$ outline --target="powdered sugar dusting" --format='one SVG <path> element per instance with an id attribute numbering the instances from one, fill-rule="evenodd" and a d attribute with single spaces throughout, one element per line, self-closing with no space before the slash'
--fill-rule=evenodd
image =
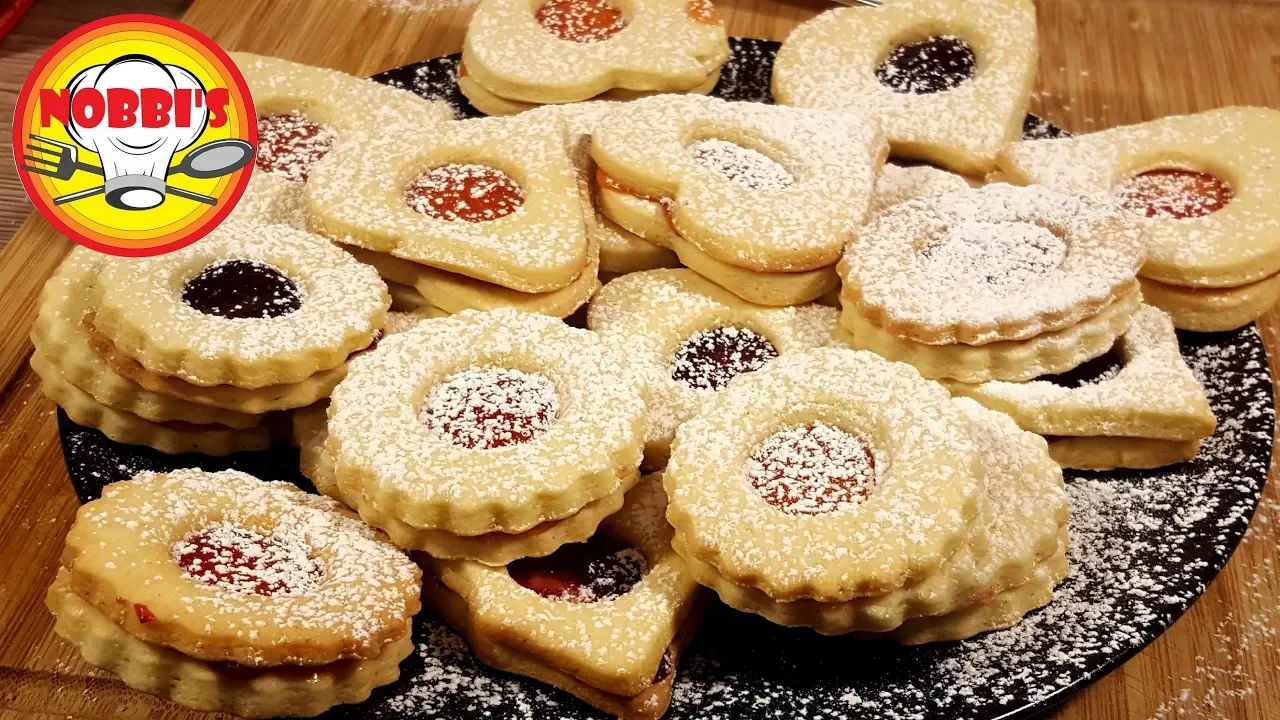
<path id="1" fill-rule="evenodd" d="M 172 556 L 186 576 L 231 592 L 272 596 L 291 596 L 307 594 L 318 587 L 323 571 L 319 563 L 311 557 L 311 550 L 305 539 L 290 529 L 267 535 L 226 523 L 220 523 L 186 536 L 173 547 Z"/>
<path id="2" fill-rule="evenodd" d="M 971 282 L 999 285 L 1031 283 L 1060 265 L 1068 252 L 1063 241 L 1047 229 L 1036 224 L 1012 222 L 994 223 L 974 220 L 962 222 L 948 228 L 920 253 L 921 262 L 929 272 L 946 278 L 948 284 Z"/>
<path id="3" fill-rule="evenodd" d="M 871 494 L 875 483 L 875 461 L 869 447 L 859 438 L 819 421 L 809 426 L 789 428 L 773 434 L 753 452 L 744 467 L 744 476 L 769 503 L 787 513 L 813 515 L 840 511 L 855 506 Z"/>
<path id="4" fill-rule="evenodd" d="M 459 446 L 483 450 L 526 442 L 549 429 L 557 417 L 559 401 L 554 385 L 541 375 L 504 368 L 490 367 L 472 369 L 457 374 L 431 390 L 424 404 L 422 413 L 427 426 Z"/>
<path id="5" fill-rule="evenodd" d="M 794 182 L 790 173 L 780 164 L 759 151 L 720 139 L 706 139 L 693 144 L 690 149 L 696 162 L 701 166 L 723 175 L 738 184 L 752 190 L 779 190 L 789 187 Z"/>

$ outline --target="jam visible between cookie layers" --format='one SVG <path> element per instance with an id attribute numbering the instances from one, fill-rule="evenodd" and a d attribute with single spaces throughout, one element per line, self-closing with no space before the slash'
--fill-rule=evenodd
<path id="1" fill-rule="evenodd" d="M 238 259 L 228 259 L 211 264 L 186 283 L 181 294 L 182 301 L 193 309 L 205 314 L 234 319 L 256 318 L 261 319 L 280 317 L 298 310 L 302 303 L 301 294 L 296 284 L 278 269 L 260 262 Z"/>
<path id="2" fill-rule="evenodd" d="M 689 149 L 696 163 L 702 167 L 725 177 L 737 184 L 752 190 L 778 190 L 787 188 L 794 183 L 793 177 L 782 165 L 761 152 L 719 139 L 706 139 L 694 143 Z"/>
<path id="3" fill-rule="evenodd" d="M 881 84 L 900 94 L 930 94 L 954 89 L 975 76 L 976 72 L 976 57 L 972 48 L 967 42 L 953 35 L 936 35 L 917 42 L 900 45 L 892 49 L 875 71 L 877 78 Z"/>
<path id="4" fill-rule="evenodd" d="M 823 423 L 815 423 L 811 425 L 794 427 L 775 433 L 755 449 L 745 465 L 746 478 L 766 502 L 785 513 L 795 515 L 817 515 L 850 508 L 866 500 L 875 488 L 875 460 L 869 446 L 856 436 Z"/>
<path id="5" fill-rule="evenodd" d="M 1206 173 L 1176 169 L 1158 169 L 1141 173 L 1129 178 L 1116 187 L 1113 193 L 1121 207 L 1136 214 L 1155 219 L 1187 219 L 1205 216 L 1220 210 L 1230 202 L 1234 194 L 1230 186 L 1218 177 Z"/>
<path id="6" fill-rule="evenodd" d="M 695 333 L 687 338 L 674 355 L 671 365 L 671 378 L 696 389 L 718 391 L 724 388 L 733 377 L 758 370 L 770 361 L 779 357 L 776 348 L 764 337 L 748 329 L 733 327 L 720 327 Z"/>
<path id="7" fill-rule="evenodd" d="M 1060 266 L 1067 256 L 1067 246 L 1063 239 L 1048 229 L 1030 222 L 987 222 L 975 220 L 952 225 L 931 240 L 919 253 L 920 262 L 929 273 L 958 282 L 979 282 L 991 285 L 1012 285 L 1032 282 Z"/>
<path id="8" fill-rule="evenodd" d="M 626 27 L 627 23 L 619 9 L 599 0 L 547 0 L 536 10 L 535 19 L 544 29 L 563 40 L 581 43 L 592 43 L 604 41 L 615 35 Z"/>
<path id="9" fill-rule="evenodd" d="M 622 183 L 606 173 L 601 169 L 597 167 L 596 176 L 597 184 L 601 187 L 612 191 L 654 202 L 659 202 L 662 198 L 657 196 L 648 195 Z"/>
<path id="10" fill-rule="evenodd" d="M 647 560 L 641 552 L 603 534 L 598 534 L 587 541 L 563 546 L 550 555 L 542 558 L 526 558 L 513 562 L 507 566 L 508 573 L 516 583 L 546 598 L 578 603 L 609 601 L 624 595 L 643 579 L 649 568 Z"/>
<path id="11" fill-rule="evenodd" d="M 221 589 L 239 593 L 266 596 L 297 596 L 313 591 L 323 580 L 323 571 L 319 563 L 310 556 L 310 549 L 304 541 L 281 539 L 229 524 L 218 524 L 191 534 L 174 544 L 172 551 L 174 559 L 186 577 Z"/>
<path id="12" fill-rule="evenodd" d="M 297 114 L 282 114 L 258 117 L 258 145 L 256 151 L 256 166 L 260 170 L 282 176 L 290 181 L 305 182 L 313 165 L 325 156 L 333 147 L 336 138 L 332 131 Z"/>
<path id="13" fill-rule="evenodd" d="M 503 171 L 485 165 L 453 163 L 434 168 L 420 175 L 404 189 L 404 199 L 407 205 L 414 210 L 440 220 L 478 223 L 496 220 L 514 213 L 524 204 L 524 194 L 518 183 Z"/>
<path id="14" fill-rule="evenodd" d="M 550 428 L 558 414 L 558 395 L 553 384 L 541 375 L 503 368 L 475 368 L 455 374 L 429 392 L 422 411 L 426 424 L 455 444 L 470 449 L 485 450 L 510 446 L 530 441 Z"/>

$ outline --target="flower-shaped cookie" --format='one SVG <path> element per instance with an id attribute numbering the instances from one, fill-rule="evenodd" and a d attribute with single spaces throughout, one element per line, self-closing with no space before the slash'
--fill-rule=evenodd
<path id="1" fill-rule="evenodd" d="M 1044 189 L 996 185 L 901 203 L 876 216 L 849 247 L 842 262 L 845 299 L 862 317 L 895 336 L 930 345 L 961 343 L 977 345 L 1004 340 L 1023 340 L 1045 333 L 1063 330 L 1094 316 L 1137 285 L 1136 274 L 1145 256 L 1140 230 L 1106 203 Z"/>
<path id="2" fill-rule="evenodd" d="M 811 627 L 826 635 L 853 632 L 887 632 L 911 626 L 920 618 L 931 618 L 961 612 L 1032 580 L 1040 565 L 1059 551 L 1059 538 L 1066 533 L 1067 501 L 1061 471 L 1050 457 L 1043 439 L 1019 429 L 1009 418 L 964 399 L 955 405 L 970 420 L 972 432 L 985 467 L 984 492 L 976 520 L 971 524 L 966 540 L 933 574 L 917 582 L 889 592 L 830 603 L 805 600 L 778 603 L 759 590 L 734 584 L 718 574 L 711 566 L 686 558 L 699 581 L 715 589 L 728 605 L 762 615 L 781 625 Z"/>
<path id="3" fill-rule="evenodd" d="M 893 591 L 932 576 L 967 541 L 981 501 L 985 471 L 968 421 L 939 385 L 925 380 L 911 366 L 890 362 L 870 353 L 830 348 L 789 355 L 734 381 L 678 430 L 664 480 L 671 502 L 667 515 L 675 530 L 674 547 L 692 563 L 707 565 L 728 582 L 763 593 L 775 602 L 814 601 L 831 604 Z"/>
<path id="4" fill-rule="evenodd" d="M 514 534 L 574 515 L 591 503 L 631 487 L 642 455 L 644 408 L 641 391 L 622 354 L 588 331 L 573 329 L 545 315 L 499 310 L 486 313 L 471 311 L 423 323 L 384 339 L 375 351 L 354 359 L 347 377 L 334 391 L 329 414 L 327 446 L 335 461 L 337 482 L 344 494 L 361 496 L 370 507 L 413 528 L 441 530 L 466 537 L 495 532 Z"/>
<path id="5" fill-rule="evenodd" d="M 288 226 L 226 222 L 200 242 L 167 255 L 108 263 L 99 276 L 97 310 L 91 324 L 119 353 L 134 359 L 148 371 L 200 386 L 232 385 L 246 389 L 301 382 L 322 371 L 340 367 L 351 353 L 367 347 L 383 324 L 391 300 L 376 273 L 323 239 Z"/>
<path id="6" fill-rule="evenodd" d="M 493 118 L 431 127 L 393 126 L 360 142 L 337 146 L 307 184 L 307 209 L 310 227 L 332 239 L 527 293 L 544 293 L 564 288 L 581 275 L 589 257 L 581 196 L 566 151 L 564 121 L 550 113 L 510 118 Z"/>
<path id="7" fill-rule="evenodd" d="M 469 640 L 481 660 L 501 669 L 527 675 L 569 691 L 595 706 L 627 718 L 660 718 L 670 698 L 671 682 L 679 656 L 701 615 L 700 589 L 671 547 L 671 529 L 664 517 L 666 502 L 660 476 L 648 476 L 629 492 L 622 510 L 602 524 L 601 532 L 589 541 L 564 547 L 550 557 L 518 561 L 505 567 L 490 567 L 471 562 L 426 560 L 427 567 L 440 583 L 426 582 L 425 599 Z"/>
<path id="8" fill-rule="evenodd" d="M 619 7 L 600 0 L 482 0 L 471 17 L 461 55 L 470 76 L 489 93 L 511 100 L 532 103 L 567 103 L 590 99 L 612 88 L 668 92 L 686 91 L 704 84 L 729 57 L 726 31 L 708 0 L 632 0 Z"/>
<path id="9" fill-rule="evenodd" d="M 772 80 L 773 98 L 785 105 L 855 111 L 879 119 L 896 156 L 925 159 L 957 172 L 981 177 L 995 168 L 997 154 L 1005 144 L 1019 140 L 1035 75 L 1038 54 L 1036 12 L 1033 0 L 896 0 L 879 8 L 842 8 L 830 10 L 794 29 L 779 51 Z"/>
<path id="10" fill-rule="evenodd" d="M 611 343 L 625 348 L 630 365 L 647 378 L 649 401 L 645 456 L 647 467 L 661 468 L 666 462 L 677 426 L 697 414 L 736 376 L 759 369 L 778 356 L 808 350 L 829 343 L 837 319 L 834 308 L 812 305 L 776 309 L 752 305 L 685 268 L 635 273 L 612 281 L 601 290 L 589 308 L 587 326 Z"/>

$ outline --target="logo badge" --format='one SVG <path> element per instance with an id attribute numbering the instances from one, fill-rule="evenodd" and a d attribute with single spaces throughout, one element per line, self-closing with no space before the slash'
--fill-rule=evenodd
<path id="1" fill-rule="evenodd" d="M 208 38 L 181 23 L 149 15 L 122 15 L 87 24 L 62 39 L 40 59 L 23 87 L 17 103 L 13 128 L 14 155 L 22 181 L 36 208 L 63 233 L 80 244 L 112 255 L 149 256 L 179 249 L 203 237 L 228 215 L 248 185 L 257 138 L 256 114 L 245 81 L 228 56 Z"/>

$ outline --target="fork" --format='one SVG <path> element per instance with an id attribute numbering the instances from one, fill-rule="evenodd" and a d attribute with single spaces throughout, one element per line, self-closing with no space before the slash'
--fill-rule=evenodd
<path id="1" fill-rule="evenodd" d="M 78 161 L 78 149 L 73 145 L 34 134 L 30 134 L 25 148 L 37 154 L 24 154 L 23 158 L 28 163 L 21 166 L 28 172 L 55 178 L 59 180 L 68 180 L 78 171 L 86 171 L 100 176 L 104 174 L 101 167 Z M 51 159 L 46 156 L 53 156 L 57 159 Z"/>

